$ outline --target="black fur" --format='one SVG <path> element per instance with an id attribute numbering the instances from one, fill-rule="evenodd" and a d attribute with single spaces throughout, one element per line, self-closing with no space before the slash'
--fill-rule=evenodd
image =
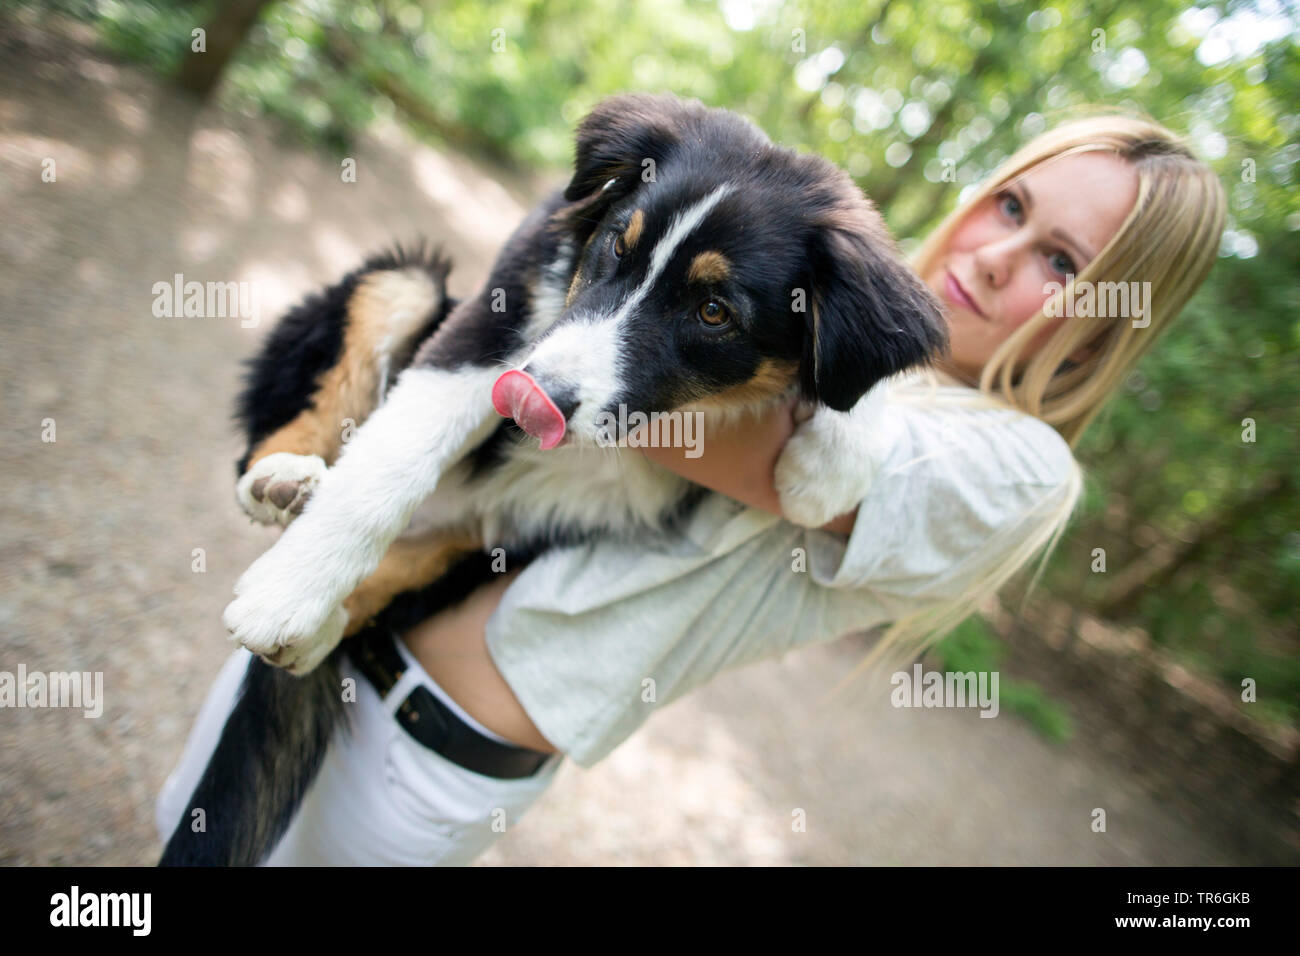
<path id="1" fill-rule="evenodd" d="M 813 308 L 808 309 L 802 368 L 805 395 L 837 410 L 847 412 L 874 383 L 929 359 L 946 348 L 946 326 L 937 315 L 932 294 L 913 271 L 904 266 L 891 237 L 885 233 L 869 202 L 854 190 L 847 198 L 843 192 L 830 201 L 809 238 L 810 286 L 813 291 Z"/>
<path id="2" fill-rule="evenodd" d="M 612 313 L 636 288 L 657 240 L 670 229 L 674 216 L 721 187 L 734 186 L 716 205 L 629 323 L 640 351 L 624 372 L 627 389 L 610 404 L 664 413 L 749 380 L 766 361 L 798 364 L 804 397 L 838 410 L 848 410 L 876 381 L 928 360 L 945 346 L 946 329 L 937 300 L 905 263 L 876 209 L 846 173 L 826 160 L 773 145 L 759 129 L 738 115 L 665 96 L 632 94 L 598 104 L 579 129 L 574 176 L 562 194 L 549 199 L 551 230 L 524 245 L 533 254 L 551 255 L 559 236 L 579 243 L 581 284 L 565 318 Z M 691 252 L 720 251 L 730 264 L 730 276 L 706 285 L 687 281 Z M 695 315 L 698 304 L 715 296 L 729 307 L 735 320 L 725 329 L 704 328 Z M 627 227 L 634 210 L 643 213 L 645 226 L 638 244 L 620 260 L 610 253 L 615 236 Z M 504 257 L 489 285 L 537 272 L 535 260 Z M 446 364 L 447 352 L 429 356 L 430 364 Z"/>
<path id="3" fill-rule="evenodd" d="M 160 866 L 231 866 L 256 864 L 285 832 L 296 809 L 319 768 L 334 730 L 346 719 L 336 653 L 302 679 L 252 657 L 236 705 L 228 717 L 217 746 L 179 824 L 165 847 Z M 206 830 L 193 831 L 194 809 L 202 809 Z M 289 760 L 284 759 L 285 741 L 292 741 L 296 750 Z"/>
<path id="4" fill-rule="evenodd" d="M 559 237 L 546 227 L 553 216 L 564 204 L 557 193 L 534 209 L 510 236 L 495 262 L 487 282 L 477 294 L 459 305 L 437 331 L 416 353 L 413 364 L 453 368 L 467 364 L 488 365 L 502 362 L 523 344 L 521 331 L 531 316 L 531 289 L 541 271 L 557 252 Z M 498 311 L 497 302 L 506 303 L 507 311 Z"/>

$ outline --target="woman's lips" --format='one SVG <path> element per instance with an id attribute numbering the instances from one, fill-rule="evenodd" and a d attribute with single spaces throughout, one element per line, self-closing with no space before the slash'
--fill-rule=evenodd
<path id="1" fill-rule="evenodd" d="M 946 271 L 945 289 L 948 300 L 970 311 L 983 319 L 988 319 L 950 271 Z"/>

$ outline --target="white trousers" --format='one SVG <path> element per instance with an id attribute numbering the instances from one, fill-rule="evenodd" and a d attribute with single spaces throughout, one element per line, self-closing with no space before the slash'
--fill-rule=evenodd
<path id="1" fill-rule="evenodd" d="M 386 697 L 381 699 L 375 687 L 344 657 L 341 676 L 354 678 L 357 691 L 351 733 L 336 731 L 321 768 L 283 838 L 262 864 L 270 866 L 411 866 L 467 864 L 481 854 L 519 818 L 553 780 L 563 755 L 556 754 L 532 777 L 511 780 L 488 777 L 466 769 L 424 747 L 401 728 L 394 713 L 417 683 L 422 683 L 478 731 L 498 741 L 504 740 L 473 720 L 431 679 L 399 639 L 396 644 L 406 661 L 407 670 Z M 241 647 L 226 661 L 202 706 L 179 761 L 162 788 L 155 806 L 155 822 L 164 845 L 174 831 L 208 762 L 242 682 L 251 654 Z"/>

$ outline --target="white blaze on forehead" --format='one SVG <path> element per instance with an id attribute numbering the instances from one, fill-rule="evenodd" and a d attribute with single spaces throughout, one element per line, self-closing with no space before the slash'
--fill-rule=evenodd
<path id="1" fill-rule="evenodd" d="M 706 196 L 678 214 L 652 250 L 650 267 L 644 279 L 613 316 L 614 321 L 620 322 L 636 307 L 649 291 L 681 244 L 700 224 L 721 198 L 734 189 L 730 184 L 723 184 Z"/>

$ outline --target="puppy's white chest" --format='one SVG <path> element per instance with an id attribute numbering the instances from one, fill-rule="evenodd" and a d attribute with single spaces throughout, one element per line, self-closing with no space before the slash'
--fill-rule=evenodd
<path id="1" fill-rule="evenodd" d="M 468 463 L 463 461 L 445 476 L 437 491 L 423 504 L 410 524 L 413 532 L 433 527 L 471 524 L 480 527 L 486 547 L 541 539 L 563 531 L 596 532 L 617 537 L 662 528 L 664 516 L 678 504 L 689 488 L 689 482 L 655 465 L 633 448 L 562 447 L 542 452 L 531 439 L 509 447 L 503 460 L 487 471 L 473 474 Z"/>

